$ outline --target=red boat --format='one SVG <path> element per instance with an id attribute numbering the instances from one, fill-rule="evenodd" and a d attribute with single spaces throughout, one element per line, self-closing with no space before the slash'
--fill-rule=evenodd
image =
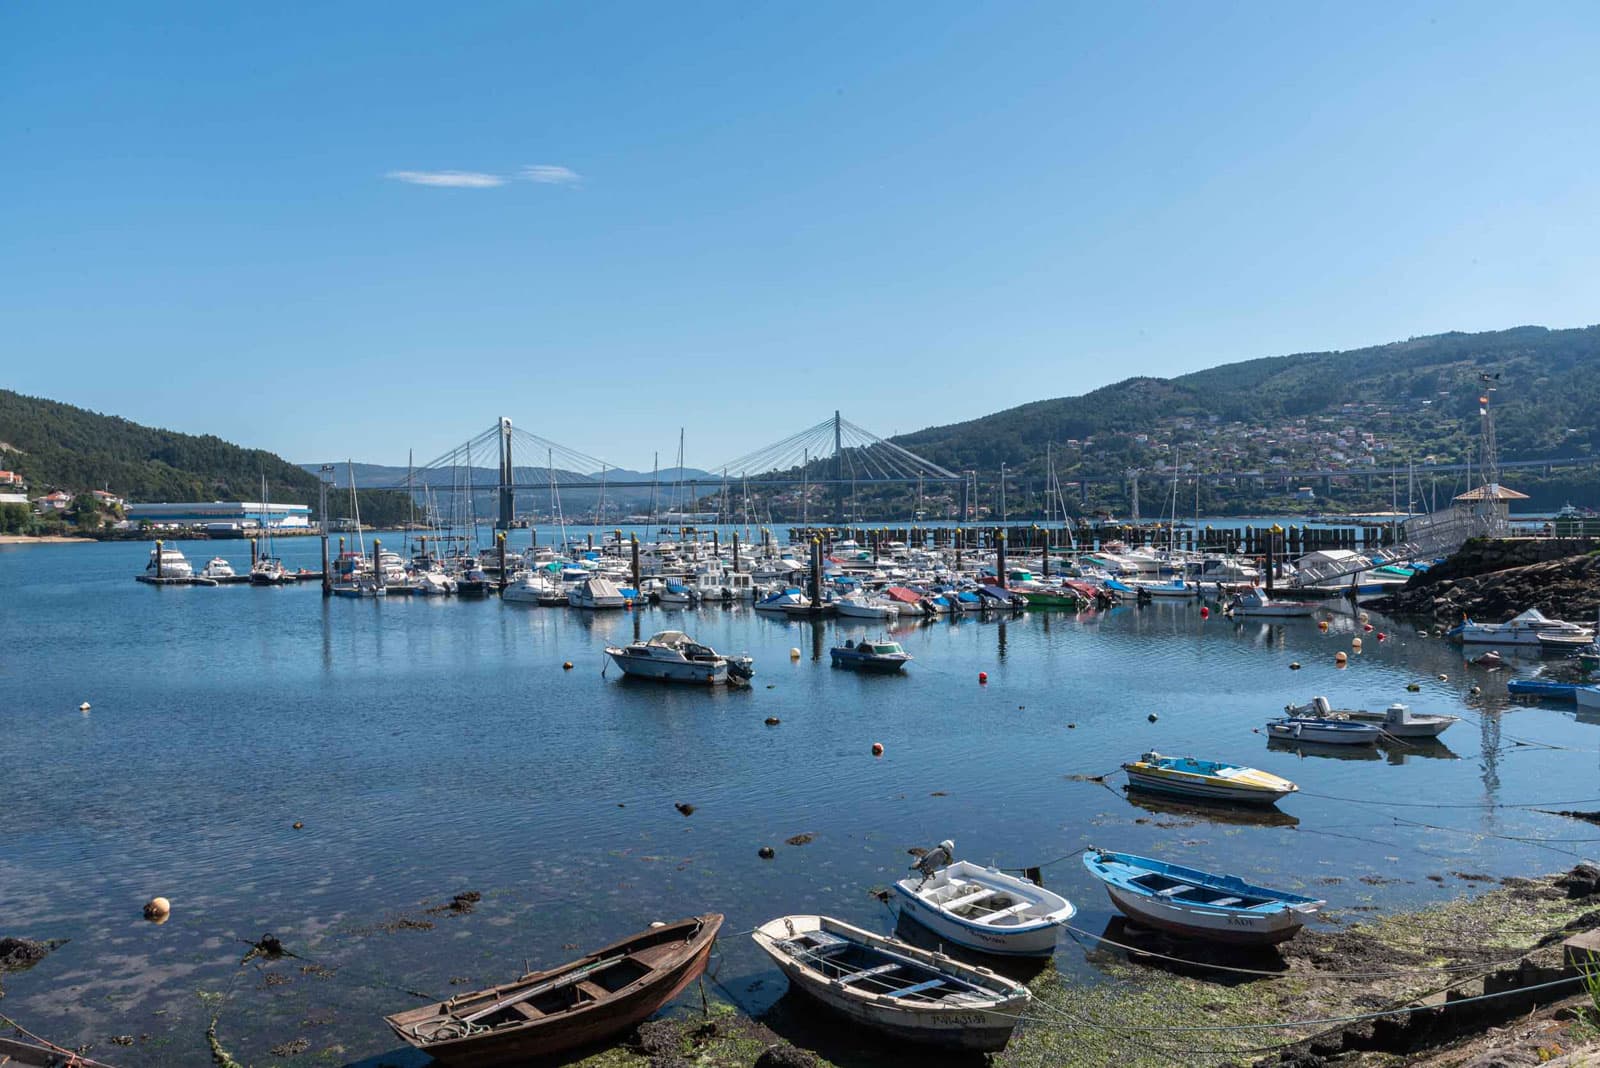
<path id="1" fill-rule="evenodd" d="M 595 1044 L 629 1031 L 668 1003 L 703 973 L 724 915 L 712 913 L 643 931 L 555 969 L 530 973 L 511 983 L 386 1017 L 386 1021 L 401 1039 L 446 1065 L 485 1068 L 522 1064 L 528 1060 Z"/>

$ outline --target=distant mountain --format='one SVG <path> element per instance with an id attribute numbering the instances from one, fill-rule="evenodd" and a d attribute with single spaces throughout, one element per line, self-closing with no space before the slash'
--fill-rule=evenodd
<path id="1" fill-rule="evenodd" d="M 57 489 L 74 492 L 106 487 L 131 501 L 258 500 L 261 476 L 265 473 L 272 499 L 280 503 L 316 503 L 317 479 L 265 449 L 246 449 L 210 435 L 198 436 L 150 427 L 51 400 L 0 390 L 0 467 L 21 472 L 34 495 Z"/>
<path id="2" fill-rule="evenodd" d="M 332 464 L 331 478 L 335 487 L 348 488 L 352 466 L 357 488 L 404 487 L 409 476 L 414 484 L 446 488 L 467 482 L 468 472 L 461 468 L 448 469 L 409 470 L 405 466 L 339 461 Z M 697 469 L 662 469 L 655 477 L 663 487 L 670 488 L 676 480 L 705 482 L 719 480 L 717 475 Z M 606 482 L 652 481 L 652 472 L 609 467 L 604 473 Z M 518 466 L 514 470 L 517 481 L 525 485 L 547 483 L 549 471 L 542 467 L 531 468 Z M 474 487 L 495 487 L 498 483 L 498 468 L 474 467 L 470 469 L 470 480 Z M 557 480 L 588 476 L 599 482 L 602 472 L 567 472 L 557 467 Z M 298 465 L 305 471 L 317 477 L 323 464 L 310 463 Z"/>

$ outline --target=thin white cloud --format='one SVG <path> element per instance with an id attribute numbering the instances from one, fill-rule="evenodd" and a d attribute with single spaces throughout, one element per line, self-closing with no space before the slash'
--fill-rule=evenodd
<path id="1" fill-rule="evenodd" d="M 465 188 L 488 188 L 504 185 L 506 180 L 503 176 L 487 173 L 452 170 L 440 171 L 422 171 L 401 170 L 388 172 L 386 176 L 391 179 L 417 185 L 440 187 Z"/>
<path id="2" fill-rule="evenodd" d="M 562 185 L 579 185 L 583 180 L 581 175 L 569 168 L 561 165 L 541 164 L 524 166 L 521 170 L 520 177 L 525 180 L 541 184 Z"/>

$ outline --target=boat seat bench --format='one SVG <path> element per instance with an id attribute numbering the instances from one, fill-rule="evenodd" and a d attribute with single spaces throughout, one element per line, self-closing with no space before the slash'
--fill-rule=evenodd
<path id="1" fill-rule="evenodd" d="M 991 925 L 1002 919 L 1015 915 L 1031 907 L 1034 902 L 1024 901 L 1004 909 L 993 912 L 975 921 L 980 924 Z"/>
<path id="2" fill-rule="evenodd" d="M 1207 903 L 1213 906 L 1221 907 L 1225 907 L 1237 905 L 1241 903 L 1243 899 L 1236 896 L 1229 896 Z"/>
<path id="3" fill-rule="evenodd" d="M 943 908 L 952 910 L 958 907 L 977 903 L 995 895 L 1001 891 L 994 888 L 985 887 L 975 892 L 956 897 L 942 903 Z"/>
<path id="4" fill-rule="evenodd" d="M 871 977 L 888 973 L 899 969 L 901 965 L 897 963 L 888 963 L 858 971 L 842 976 L 837 980 L 840 984 L 847 984 L 855 982 Z"/>
<path id="5" fill-rule="evenodd" d="M 915 985 L 891 992 L 888 996 L 898 998 L 918 993 L 922 993 L 944 985 L 944 979 L 935 978 Z"/>
<path id="6" fill-rule="evenodd" d="M 1196 889 L 1195 887 L 1184 884 L 1180 884 L 1160 891 L 1156 892 L 1155 896 L 1165 898 L 1171 898 L 1188 891 Z"/>

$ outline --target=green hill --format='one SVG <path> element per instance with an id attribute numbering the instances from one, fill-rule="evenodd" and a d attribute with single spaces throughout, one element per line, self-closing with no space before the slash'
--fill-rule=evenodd
<path id="1" fill-rule="evenodd" d="M 131 501 L 258 500 L 262 473 L 266 474 L 272 501 L 315 505 L 318 493 L 317 477 L 265 450 L 245 449 L 211 435 L 198 436 L 150 427 L 61 403 L 0 389 L 0 467 L 21 472 L 27 479 L 31 496 L 59 489 L 73 493 L 105 487 Z"/>
<path id="2" fill-rule="evenodd" d="M 977 470 L 981 482 L 1004 462 L 1024 495 L 1043 482 L 1047 444 L 1052 450 L 1061 481 L 1124 475 L 1128 470 L 1190 472 L 1316 470 L 1370 462 L 1379 467 L 1430 462 L 1479 462 L 1479 373 L 1491 374 L 1500 461 L 1600 455 L 1600 327 L 1554 330 L 1532 326 L 1477 334 L 1449 333 L 1356 350 L 1278 356 L 1229 364 L 1169 379 L 1133 378 L 1079 396 L 1034 402 L 969 421 L 900 435 L 892 441 L 952 470 Z M 1594 474 L 1516 477 L 1557 494 L 1570 495 Z M 1376 445 L 1341 449 L 1317 439 L 1342 436 L 1346 428 L 1376 436 Z M 1388 506 L 1388 484 L 1380 493 L 1346 493 L 1350 506 Z M 1207 509 L 1243 506 L 1245 493 L 1223 501 L 1207 487 Z M 1101 504 L 1123 503 L 1120 490 L 1102 495 Z"/>

